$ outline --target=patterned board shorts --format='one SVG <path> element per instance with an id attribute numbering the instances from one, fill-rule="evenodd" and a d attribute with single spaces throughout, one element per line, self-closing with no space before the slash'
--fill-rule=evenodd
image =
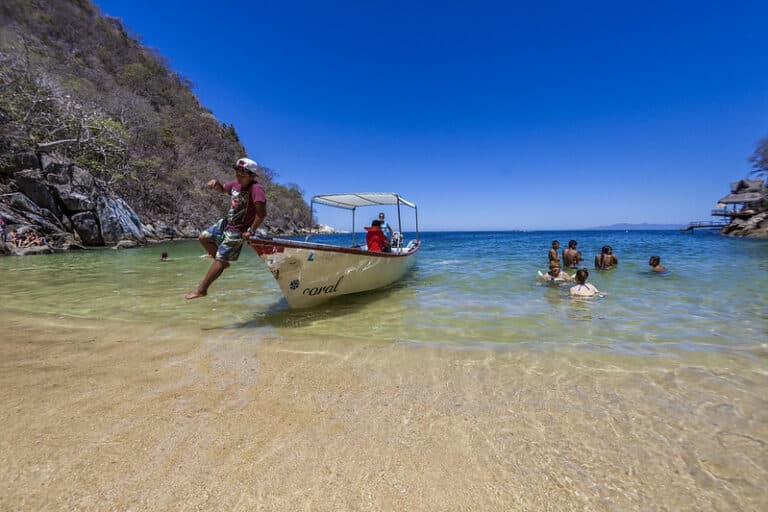
<path id="1" fill-rule="evenodd" d="M 244 240 L 241 233 L 231 230 L 224 229 L 225 223 L 219 222 L 203 230 L 201 236 L 204 238 L 212 239 L 217 243 L 218 247 L 216 256 L 216 260 L 227 262 L 231 262 L 236 261 L 239 257 Z"/>

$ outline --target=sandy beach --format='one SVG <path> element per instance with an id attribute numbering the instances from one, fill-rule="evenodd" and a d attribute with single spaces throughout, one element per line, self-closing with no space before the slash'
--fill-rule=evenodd
<path id="1" fill-rule="evenodd" d="M 211 333 L 158 326 L 2 313 L 0 357 L 0 510 L 511 510 L 764 510 L 768 505 L 768 406 L 762 393 L 768 383 L 764 369 L 746 359 L 698 355 L 686 362 L 532 350 L 463 350 L 344 339 L 250 338 L 237 331 Z"/>

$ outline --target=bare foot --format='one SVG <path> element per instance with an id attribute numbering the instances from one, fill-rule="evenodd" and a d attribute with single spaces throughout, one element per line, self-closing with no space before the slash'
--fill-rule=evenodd
<path id="1" fill-rule="evenodd" d="M 193 291 L 188 293 L 183 297 L 186 299 L 194 299 L 202 297 L 204 297 L 208 294 L 196 290 Z"/>

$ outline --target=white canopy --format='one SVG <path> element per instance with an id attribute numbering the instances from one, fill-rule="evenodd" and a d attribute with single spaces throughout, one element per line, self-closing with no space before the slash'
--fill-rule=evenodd
<path id="1" fill-rule="evenodd" d="M 345 209 L 354 209 L 358 207 L 381 205 L 396 205 L 399 203 L 413 208 L 417 208 L 415 204 L 408 201 L 395 193 L 380 193 L 350 193 L 340 194 L 320 195 L 313 197 L 312 202 Z"/>

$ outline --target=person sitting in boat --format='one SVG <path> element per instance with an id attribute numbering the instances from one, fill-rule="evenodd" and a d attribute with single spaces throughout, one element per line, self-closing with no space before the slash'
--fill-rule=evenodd
<path id="1" fill-rule="evenodd" d="M 567 273 L 561 270 L 559 263 L 551 262 L 549 266 L 549 270 L 547 273 L 543 274 L 540 273 L 539 279 L 548 283 L 554 284 L 558 284 L 564 282 L 572 282 L 573 278 Z"/>
<path id="2" fill-rule="evenodd" d="M 394 236 L 393 230 L 385 220 L 385 216 L 384 212 L 379 212 L 378 219 L 381 224 L 380 228 L 381 228 L 382 232 L 387 236 L 389 240 L 392 240 Z"/>
<path id="3" fill-rule="evenodd" d="M 651 267 L 651 271 L 659 273 L 667 272 L 667 268 L 665 266 L 661 265 L 659 256 L 651 256 L 649 260 L 649 264 Z"/>
<path id="4" fill-rule="evenodd" d="M 576 271 L 575 279 L 577 284 L 570 288 L 569 293 L 571 297 L 591 297 L 600 293 L 598 289 L 593 285 L 586 282 L 589 275 L 588 271 L 585 267 Z"/>
<path id="5" fill-rule="evenodd" d="M 206 187 L 231 196 L 230 205 L 227 217 L 203 231 L 199 237 L 199 241 L 208 254 L 215 259 L 199 286 L 185 295 L 185 299 L 193 299 L 207 295 L 208 288 L 232 262 L 238 259 L 243 243 L 250 238 L 266 217 L 266 193 L 255 177 L 259 167 L 256 161 L 246 158 L 241 158 L 233 166 L 237 178 L 224 184 L 215 179 L 209 181 Z"/>
<path id="6" fill-rule="evenodd" d="M 574 240 L 570 240 L 568 243 L 568 248 L 564 249 L 562 253 L 563 259 L 563 263 L 566 268 L 576 268 L 580 262 L 582 258 L 581 252 L 577 250 L 578 243 Z"/>
<path id="7" fill-rule="evenodd" d="M 618 261 L 617 257 L 613 253 L 611 247 L 606 245 L 602 247 L 600 255 L 595 256 L 595 268 L 599 270 L 608 270 L 613 268 L 618 265 Z"/>
<path id="8" fill-rule="evenodd" d="M 391 252 L 391 247 L 388 239 L 382 230 L 381 225 L 381 221 L 375 219 L 370 227 L 365 227 L 367 232 L 366 237 L 367 250 L 373 252 Z"/>

